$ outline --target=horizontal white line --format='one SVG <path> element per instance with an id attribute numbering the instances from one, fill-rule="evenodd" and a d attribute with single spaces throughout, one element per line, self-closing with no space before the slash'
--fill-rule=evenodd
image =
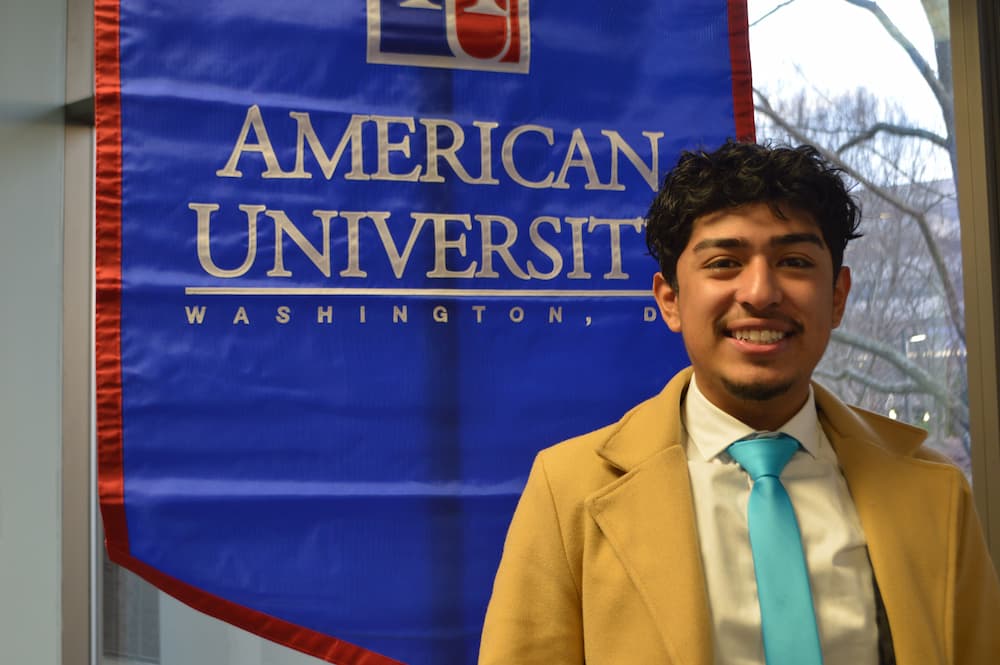
<path id="1" fill-rule="evenodd" d="M 227 295 L 250 296 L 363 296 L 396 297 L 485 298 L 496 297 L 523 298 L 648 298 L 652 295 L 650 290 L 594 290 L 524 289 L 430 289 L 408 288 L 348 288 L 330 287 L 326 288 L 294 287 L 185 287 L 185 295 L 220 296 Z"/>

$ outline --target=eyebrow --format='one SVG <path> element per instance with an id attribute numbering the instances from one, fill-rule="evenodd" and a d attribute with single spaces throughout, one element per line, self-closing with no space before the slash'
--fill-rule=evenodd
<path id="1" fill-rule="evenodd" d="M 786 234 L 772 237 L 769 244 L 775 247 L 792 245 L 804 243 L 813 244 L 821 248 L 827 248 L 819 234 L 805 232 Z M 724 237 L 722 238 L 710 238 L 700 241 L 692 249 L 693 253 L 707 249 L 717 248 L 740 248 L 749 246 L 746 240 L 741 238 L 734 238 Z"/>

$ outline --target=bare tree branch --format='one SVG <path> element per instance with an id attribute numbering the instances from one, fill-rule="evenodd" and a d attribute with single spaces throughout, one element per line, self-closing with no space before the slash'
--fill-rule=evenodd
<path id="1" fill-rule="evenodd" d="M 950 149 L 948 139 L 934 132 L 920 128 L 904 126 L 882 122 L 878 122 L 857 134 L 836 149 L 837 154 L 841 154 L 847 150 L 873 138 L 880 133 L 886 133 L 902 137 L 910 137 L 924 139 L 946 150 Z"/>
<path id="2" fill-rule="evenodd" d="M 889 394 L 923 394 L 922 390 L 914 382 L 889 383 L 877 381 L 872 375 L 849 368 L 843 368 L 837 373 L 816 369 L 815 375 L 832 381 L 842 381 L 846 380 L 855 382 L 879 392 Z"/>
<path id="3" fill-rule="evenodd" d="M 930 64 L 919 52 L 913 44 L 898 28 L 877 3 L 871 0 L 844 0 L 845 2 L 866 10 L 875 16 L 892 39 L 901 46 L 915 66 L 935 96 L 945 115 L 946 122 L 949 126 L 954 114 L 953 110 L 954 106 L 952 92 L 943 84 Z"/>
<path id="4" fill-rule="evenodd" d="M 917 386 L 919 391 L 934 397 L 944 404 L 958 421 L 964 423 L 968 423 L 968 406 L 945 385 L 912 362 L 897 350 L 881 342 L 858 335 L 842 329 L 834 329 L 831 335 L 832 340 L 873 354 L 892 365 Z"/>
<path id="5" fill-rule="evenodd" d="M 749 25 L 749 27 L 753 27 L 757 25 L 781 9 L 795 2 L 795 0 L 787 0 L 780 4 Z"/>

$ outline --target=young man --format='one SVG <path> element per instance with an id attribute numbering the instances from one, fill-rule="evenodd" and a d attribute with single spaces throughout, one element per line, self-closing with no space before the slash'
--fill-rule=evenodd
<path id="1" fill-rule="evenodd" d="M 823 663 L 827 665 L 986 665 L 1000 662 L 1000 589 L 962 473 L 922 446 L 923 431 L 844 404 L 810 379 L 843 313 L 852 280 L 842 260 L 847 241 L 856 238 L 859 214 L 838 173 L 810 147 L 774 148 L 729 142 L 713 153 L 684 153 L 648 212 L 647 242 L 661 269 L 654 277 L 653 292 L 667 326 L 682 335 L 692 366 L 674 377 L 660 394 L 634 408 L 615 424 L 547 449 L 538 455 L 509 530 L 482 637 L 480 665 L 710 665 Z"/>

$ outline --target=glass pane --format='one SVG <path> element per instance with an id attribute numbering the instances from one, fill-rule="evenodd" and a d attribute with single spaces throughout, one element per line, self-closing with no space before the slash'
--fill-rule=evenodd
<path id="1" fill-rule="evenodd" d="M 159 600 L 158 591 L 130 572 L 110 562 L 102 547 L 103 570 L 102 575 L 102 592 L 103 614 L 101 625 L 104 662 L 110 664 L 141 663 L 160 663 Z"/>
<path id="2" fill-rule="evenodd" d="M 196 611 L 159 591 L 132 573 L 108 561 L 105 553 L 103 574 L 102 651 L 102 665 L 287 665 L 318 665 L 321 661 L 285 647 L 275 644 Z"/>
<path id="3" fill-rule="evenodd" d="M 952 458 L 970 476 L 968 398 L 958 207 L 956 201 L 953 106 L 947 0 L 883 0 L 869 8 L 850 1 L 750 0 L 751 44 L 759 141 L 815 144 L 848 173 L 863 209 L 863 238 L 850 244 L 844 263 L 852 268 L 853 286 L 847 313 L 815 375 L 846 401 L 928 430 L 928 445 Z"/>

